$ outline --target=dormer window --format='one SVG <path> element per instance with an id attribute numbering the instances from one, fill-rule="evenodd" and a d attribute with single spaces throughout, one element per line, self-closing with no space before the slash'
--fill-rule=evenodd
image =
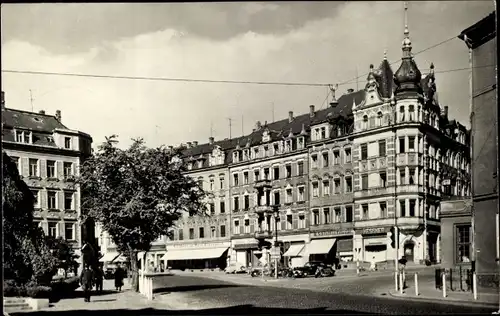
<path id="1" fill-rule="evenodd" d="M 238 154 L 238 152 L 236 151 L 234 152 L 233 153 L 233 163 L 235 163 L 239 162 L 238 157 L 239 159 Z"/>
<path id="2" fill-rule="evenodd" d="M 304 137 L 299 137 L 297 140 L 297 145 L 298 149 L 304 149 L 305 145 L 304 147 Z"/>
<path id="3" fill-rule="evenodd" d="M 275 143 L 273 144 L 274 154 L 279 154 L 279 143 Z"/>
<path id="4" fill-rule="evenodd" d="M 326 129 L 327 128 L 323 127 L 321 129 L 321 139 L 325 139 L 326 137 Z"/>
<path id="5" fill-rule="evenodd" d="M 192 170 L 193 167 L 193 163 L 191 162 L 187 164 L 189 165 L 187 166 L 188 170 Z"/>
<path id="6" fill-rule="evenodd" d="M 247 149 L 246 148 L 243 152 L 243 160 L 248 160 L 249 158 L 249 150 Z"/>
<path id="7" fill-rule="evenodd" d="M 292 145 L 291 140 L 287 140 L 286 143 L 285 147 L 285 151 L 287 152 L 291 151 L 292 147 Z"/>
<path id="8" fill-rule="evenodd" d="M 64 148 L 67 149 L 71 149 L 71 137 L 65 137 L 64 140 Z"/>
<path id="9" fill-rule="evenodd" d="M 257 147 L 255 148 L 254 149 L 254 158 L 258 158 L 259 156 L 259 148 Z"/>
<path id="10" fill-rule="evenodd" d="M 269 146 L 267 145 L 265 145 L 264 148 L 264 153 L 265 157 L 271 156 L 270 155 L 269 150 Z"/>
<path id="11" fill-rule="evenodd" d="M 368 117 L 369 116 L 365 115 L 363 117 L 363 129 L 367 129 L 368 127 Z"/>
<path id="12" fill-rule="evenodd" d="M 20 131 L 16 130 L 15 133 L 16 141 L 20 143 L 24 143 L 29 144 L 32 142 L 32 133 L 29 131 Z"/>
<path id="13" fill-rule="evenodd" d="M 198 168 L 202 168 L 203 166 L 203 162 L 204 161 L 200 160 L 196 163 L 198 163 Z"/>
<path id="14" fill-rule="evenodd" d="M 382 126 L 383 124 L 383 114 L 380 110 L 377 114 L 377 124 L 378 126 Z"/>

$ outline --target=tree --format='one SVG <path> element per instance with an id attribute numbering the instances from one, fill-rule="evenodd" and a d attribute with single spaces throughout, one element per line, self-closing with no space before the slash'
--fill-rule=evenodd
<path id="1" fill-rule="evenodd" d="M 70 243 L 66 240 L 61 237 L 56 238 L 49 236 L 46 237 L 46 242 L 50 250 L 57 261 L 57 268 L 63 269 L 66 277 L 68 270 L 76 270 L 79 264 L 76 260 L 80 257 L 75 254 L 74 250 Z"/>
<path id="2" fill-rule="evenodd" d="M 34 201 L 34 196 L 29 188 L 19 175 L 17 167 L 7 154 L 3 151 L 2 160 L 3 173 L 2 186 L 3 229 L 4 235 L 3 251 L 4 267 L 4 279 L 14 279 L 17 283 L 23 284 L 32 281 L 43 283 L 49 282 L 55 272 L 55 260 L 50 253 L 44 242 L 43 231 L 33 223 Z"/>
<path id="3" fill-rule="evenodd" d="M 164 147 L 154 148 L 147 148 L 142 139 L 133 140 L 133 144 L 125 151 L 114 146 L 118 142 L 115 134 L 107 139 L 91 157 L 82 164 L 78 182 L 81 186 L 82 194 L 82 220 L 90 218 L 100 224 L 104 230 L 108 232 L 120 251 L 129 257 L 133 279 L 133 286 L 138 292 L 138 253 L 142 251 L 150 251 L 151 243 L 163 235 L 170 235 L 170 230 L 185 211 L 193 214 L 204 208 L 203 201 L 205 193 L 192 178 L 182 175 L 185 169 L 180 156 L 182 148 L 171 150 Z"/>

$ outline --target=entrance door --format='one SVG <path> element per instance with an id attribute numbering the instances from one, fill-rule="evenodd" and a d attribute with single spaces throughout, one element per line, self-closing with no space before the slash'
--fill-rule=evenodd
<path id="1" fill-rule="evenodd" d="M 404 248 L 404 254 L 408 262 L 413 262 L 414 260 L 414 243 L 412 242 L 407 242 L 409 243 L 405 243 Z"/>

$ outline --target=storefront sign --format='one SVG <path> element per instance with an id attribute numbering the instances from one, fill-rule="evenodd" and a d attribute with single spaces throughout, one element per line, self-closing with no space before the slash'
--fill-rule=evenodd
<path id="1" fill-rule="evenodd" d="M 346 235 L 352 235 L 352 230 L 345 230 L 341 231 L 323 231 L 313 232 L 313 237 L 328 237 Z"/>
<path id="2" fill-rule="evenodd" d="M 362 230 L 362 234 L 364 235 L 373 234 L 379 234 L 386 233 L 388 230 L 388 228 L 382 227 L 378 227 L 376 228 L 366 228 Z"/>

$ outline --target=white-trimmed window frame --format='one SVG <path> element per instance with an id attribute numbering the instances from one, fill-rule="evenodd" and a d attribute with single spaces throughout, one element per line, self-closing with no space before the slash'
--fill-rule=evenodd
<path id="1" fill-rule="evenodd" d="M 297 186 L 297 200 L 298 202 L 302 202 L 305 201 L 305 186 L 303 185 L 299 185 L 301 186 Z M 303 190 L 301 195 L 300 191 L 301 189 Z"/>
<path id="2" fill-rule="evenodd" d="M 72 241 L 75 241 L 76 239 L 76 223 L 74 222 L 64 222 L 64 239 Z M 66 225 L 69 224 L 70 224 L 72 228 L 72 235 L 70 239 L 67 239 L 66 236 Z"/>
<path id="3" fill-rule="evenodd" d="M 57 190 L 46 190 L 47 194 L 47 208 L 50 210 L 58 210 L 59 201 L 58 200 L 59 197 L 57 196 L 59 195 Z M 50 193 L 54 193 L 55 201 L 55 207 L 50 207 Z"/>
<path id="4" fill-rule="evenodd" d="M 312 198 L 313 197 L 319 197 L 319 180 L 313 180 L 311 183 Z M 315 185 L 316 183 L 316 187 Z"/>

